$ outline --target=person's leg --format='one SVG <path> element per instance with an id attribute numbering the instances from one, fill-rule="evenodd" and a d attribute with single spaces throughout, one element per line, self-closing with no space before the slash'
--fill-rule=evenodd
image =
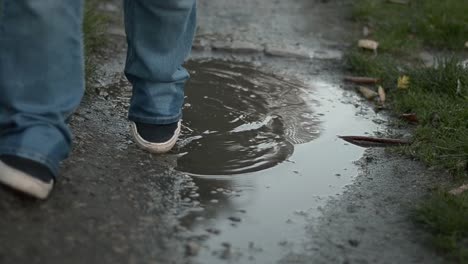
<path id="1" fill-rule="evenodd" d="M 129 114 L 129 119 L 138 125 L 140 133 L 143 137 L 140 146 L 146 142 L 171 141 L 171 137 L 167 138 L 157 132 L 171 131 L 171 128 L 176 128 L 182 114 L 182 107 L 184 99 L 184 83 L 189 77 L 188 72 L 181 66 L 190 52 L 196 25 L 196 0 L 125 0 L 125 25 L 127 34 L 128 50 L 125 72 L 128 79 L 133 84 L 133 94 Z M 163 147 L 160 151 L 153 149 L 154 152 L 164 152 L 168 149 Z M 142 146 L 151 151 L 151 147 Z M 151 134 L 152 128 L 156 132 Z"/>
<path id="2" fill-rule="evenodd" d="M 24 183 L 16 183 L 22 186 L 15 186 L 11 168 L 24 172 L 21 176 L 30 176 L 31 169 L 26 167 L 44 166 L 54 177 L 58 174 L 59 163 L 67 157 L 71 143 L 71 135 L 65 121 L 78 105 L 84 92 L 83 48 L 81 31 L 82 9 L 81 0 L 0 0 L 0 181 L 5 184 L 34 196 L 39 196 L 25 189 Z"/>

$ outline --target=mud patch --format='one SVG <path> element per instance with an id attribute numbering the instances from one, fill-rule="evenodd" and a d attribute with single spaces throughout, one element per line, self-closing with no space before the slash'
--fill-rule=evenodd
<path id="1" fill-rule="evenodd" d="M 200 175 L 231 175 L 257 171 L 273 167 L 287 159 L 294 151 L 294 144 L 299 144 L 311 141 L 319 136 L 319 127 L 318 116 L 314 113 L 310 102 L 305 101 L 304 84 L 299 81 L 287 79 L 264 73 L 247 64 L 211 60 L 207 61 L 190 61 L 186 67 L 191 70 L 192 78 L 187 86 L 186 93 L 187 97 L 184 112 L 184 134 L 177 150 L 180 154 L 177 169 L 184 172 Z"/>

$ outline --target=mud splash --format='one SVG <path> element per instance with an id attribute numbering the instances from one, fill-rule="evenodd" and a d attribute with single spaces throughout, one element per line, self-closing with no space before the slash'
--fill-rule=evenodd
<path id="1" fill-rule="evenodd" d="M 184 134 L 178 148 L 179 157 L 177 169 L 191 174 L 202 175 L 230 175 L 257 171 L 270 168 L 284 161 L 291 156 L 294 150 L 294 144 L 299 144 L 311 141 L 319 135 L 319 116 L 315 114 L 310 103 L 305 100 L 304 84 L 298 81 L 285 79 L 258 71 L 248 64 L 236 63 L 212 60 L 208 61 L 190 61 L 187 66 L 193 76 L 187 87 L 186 93 L 187 97 L 184 112 Z"/>

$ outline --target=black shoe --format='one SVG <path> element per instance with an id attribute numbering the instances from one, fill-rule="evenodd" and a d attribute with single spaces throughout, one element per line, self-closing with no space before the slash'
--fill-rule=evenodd
<path id="1" fill-rule="evenodd" d="M 138 146 L 148 151 L 153 153 L 160 154 L 165 153 L 171 150 L 174 146 L 180 134 L 181 126 L 181 121 L 175 123 L 164 125 L 155 125 L 142 123 L 132 122 L 132 134 Z"/>
<path id="2" fill-rule="evenodd" d="M 40 199 L 46 199 L 53 188 L 54 182 L 54 177 L 51 171 L 44 165 L 35 161 L 11 155 L 0 155 L 0 183 L 1 183 L 11 188 L 33 197 Z"/>

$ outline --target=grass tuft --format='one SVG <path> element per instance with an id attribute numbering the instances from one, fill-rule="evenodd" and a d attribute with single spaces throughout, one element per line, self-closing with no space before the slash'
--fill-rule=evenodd
<path id="1" fill-rule="evenodd" d="M 418 207 L 415 214 L 415 219 L 417 223 L 421 224 L 431 233 L 433 242 L 437 249 L 445 253 L 450 254 L 452 258 L 459 263 L 468 263 L 468 192 L 458 196 L 451 195 L 443 192 L 437 192 Z"/>
<path id="2" fill-rule="evenodd" d="M 376 30 L 373 37 L 379 40 L 382 51 L 402 52 L 421 47 L 421 45 L 446 50 L 462 50 L 468 34 L 468 1 L 452 0 L 410 0 L 408 5 L 395 4 L 385 0 L 359 0 L 354 2 L 353 11 L 353 16 L 356 21 L 363 22 L 369 25 Z"/>
<path id="3" fill-rule="evenodd" d="M 97 11 L 97 5 L 99 0 L 85 0 L 85 11 L 83 23 L 84 46 L 85 56 L 85 62 L 86 76 L 87 84 L 94 77 L 93 73 L 95 72 L 96 66 L 93 62 L 93 56 L 98 52 L 99 48 L 105 44 L 104 32 L 107 19 L 103 14 Z"/>
<path id="4" fill-rule="evenodd" d="M 414 142 L 409 146 L 402 148 L 403 152 L 418 158 L 431 166 L 446 169 L 456 178 L 462 181 L 467 180 L 468 170 L 468 68 L 461 65 L 459 58 L 468 36 L 468 1 L 452 0 L 410 0 L 408 5 L 393 4 L 386 0 L 358 0 L 354 1 L 353 17 L 359 24 L 370 26 L 372 33 L 370 37 L 380 43 L 378 55 L 364 53 L 358 50 L 351 50 L 346 57 L 346 62 L 352 74 L 381 78 L 383 86 L 386 90 L 390 107 L 397 113 L 415 113 L 420 123 L 414 127 Z M 415 219 L 432 233 L 435 248 L 450 255 L 459 263 L 468 263 L 468 193 L 458 196 L 449 195 L 443 192 L 438 192 L 418 207 Z M 416 55 L 422 49 L 434 49 L 445 54 L 449 52 L 456 55 L 438 60 L 434 67 L 428 67 L 421 65 Z M 407 89 L 397 89 L 397 79 L 402 76 L 409 76 L 409 85 Z"/>

